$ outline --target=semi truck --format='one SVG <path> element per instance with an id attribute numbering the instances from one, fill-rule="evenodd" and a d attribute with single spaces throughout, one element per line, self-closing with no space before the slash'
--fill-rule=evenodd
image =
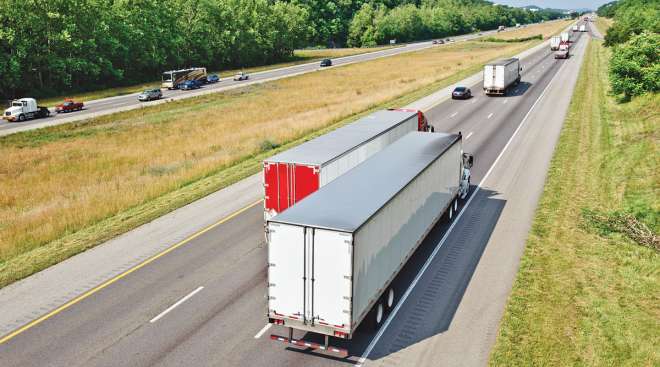
<path id="1" fill-rule="evenodd" d="M 266 220 L 283 211 L 349 170 L 411 131 L 433 131 L 422 111 L 407 109 L 394 109 L 377 111 L 352 123 L 264 160 L 263 167 L 264 201 L 264 219 Z"/>
<path id="2" fill-rule="evenodd" d="M 4 111 L 2 118 L 10 122 L 20 121 L 19 122 L 31 119 L 42 118 L 50 116 L 50 110 L 46 107 L 37 105 L 37 101 L 33 98 L 22 98 L 17 100 L 13 100 L 9 108 Z"/>
<path id="3" fill-rule="evenodd" d="M 469 186 L 469 170 L 473 163 L 473 156 L 462 151 L 462 135 L 455 134 L 411 132 L 372 157 L 267 222 L 268 269 L 267 274 L 268 322 L 286 328 L 288 335 L 271 334 L 271 340 L 346 355 L 347 350 L 329 345 L 331 337 L 350 341 L 360 325 L 366 320 L 379 328 L 387 311 L 395 306 L 398 291 L 392 287 L 392 282 L 430 231 L 441 218 L 453 219 L 456 214 L 458 199 L 466 197 Z M 294 338 L 294 329 L 323 335 L 325 342 Z"/>
<path id="4" fill-rule="evenodd" d="M 570 36 L 568 32 L 562 32 L 560 36 L 560 41 L 565 43 L 569 43 L 570 41 Z"/>
<path id="5" fill-rule="evenodd" d="M 572 28 L 573 33 L 574 32 L 578 32 L 579 28 L 578 29 L 578 25 L 574 25 Z"/>
<path id="6" fill-rule="evenodd" d="M 579 30 L 581 32 L 586 32 L 586 25 L 580 25 Z"/>
<path id="7" fill-rule="evenodd" d="M 502 59 L 485 65 L 484 70 L 483 91 L 488 95 L 505 95 L 510 86 L 519 84 L 521 80 L 521 69 L 519 59 L 515 58 L 511 58 L 509 59 Z"/>
<path id="8" fill-rule="evenodd" d="M 561 37 L 559 36 L 553 36 L 550 40 L 550 47 L 551 51 L 555 51 L 559 49 L 559 46 L 561 42 Z"/>

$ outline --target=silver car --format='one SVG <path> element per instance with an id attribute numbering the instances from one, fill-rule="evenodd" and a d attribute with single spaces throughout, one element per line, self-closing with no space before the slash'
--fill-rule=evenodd
<path id="1" fill-rule="evenodd" d="M 138 100 L 141 101 L 146 101 L 157 100 L 161 98 L 162 98 L 162 93 L 160 89 L 148 89 L 150 90 L 145 90 L 140 94 L 138 96 Z"/>

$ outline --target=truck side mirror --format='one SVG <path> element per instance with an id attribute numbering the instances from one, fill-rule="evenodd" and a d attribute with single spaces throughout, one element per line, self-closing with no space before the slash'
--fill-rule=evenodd
<path id="1" fill-rule="evenodd" d="M 474 158 L 472 154 L 467 153 L 463 153 L 463 165 L 464 167 L 469 169 L 473 166 L 474 160 Z"/>

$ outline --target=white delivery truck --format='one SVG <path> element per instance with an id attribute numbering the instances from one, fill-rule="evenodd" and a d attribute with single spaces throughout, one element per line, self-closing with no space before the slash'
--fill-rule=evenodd
<path id="1" fill-rule="evenodd" d="M 574 32 L 578 32 L 578 25 L 574 25 L 572 28 L 573 33 Z"/>
<path id="2" fill-rule="evenodd" d="M 570 41 L 570 36 L 568 32 L 562 32 L 560 36 L 560 39 L 561 43 L 569 43 Z"/>
<path id="3" fill-rule="evenodd" d="M 512 85 L 520 83 L 521 79 L 520 73 L 522 69 L 518 58 L 510 58 L 496 61 L 485 65 L 484 70 L 483 90 L 488 95 L 505 95 L 508 88 Z"/>
<path id="4" fill-rule="evenodd" d="M 22 98 L 17 100 L 13 100 L 10 107 L 4 111 L 2 118 L 8 121 L 13 122 L 17 121 L 21 122 L 30 119 L 42 118 L 50 116 L 50 112 L 48 108 L 43 106 L 38 106 L 36 100 L 33 98 Z"/>
<path id="5" fill-rule="evenodd" d="M 561 42 L 561 37 L 559 36 L 552 36 L 550 40 L 550 47 L 551 51 L 555 51 L 559 49 L 559 46 Z"/>
<path id="6" fill-rule="evenodd" d="M 330 346 L 329 338 L 351 339 L 359 326 L 368 316 L 378 327 L 384 320 L 384 312 L 394 306 L 396 295 L 391 283 L 439 219 L 446 213 L 450 221 L 455 214 L 459 197 L 465 198 L 469 185 L 469 170 L 473 162 L 472 156 L 462 152 L 462 138 L 460 134 L 410 132 L 399 140 L 288 209 L 267 221 L 268 270 L 267 277 L 269 323 L 288 327 L 288 336 L 271 335 L 271 339 L 304 347 L 334 352 L 346 356 L 347 350 Z M 325 335 L 324 344 L 294 338 L 293 329 Z"/>
<path id="7" fill-rule="evenodd" d="M 586 32 L 586 26 L 584 25 L 580 25 L 579 31 L 582 32 Z"/>

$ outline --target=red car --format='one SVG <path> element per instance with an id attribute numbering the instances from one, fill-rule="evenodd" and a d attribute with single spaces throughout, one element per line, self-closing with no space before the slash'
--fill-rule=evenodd
<path id="1" fill-rule="evenodd" d="M 65 99 L 63 103 L 56 106 L 56 111 L 57 113 L 66 112 L 78 111 L 83 109 L 84 105 L 82 102 L 76 102 L 71 99 Z"/>

